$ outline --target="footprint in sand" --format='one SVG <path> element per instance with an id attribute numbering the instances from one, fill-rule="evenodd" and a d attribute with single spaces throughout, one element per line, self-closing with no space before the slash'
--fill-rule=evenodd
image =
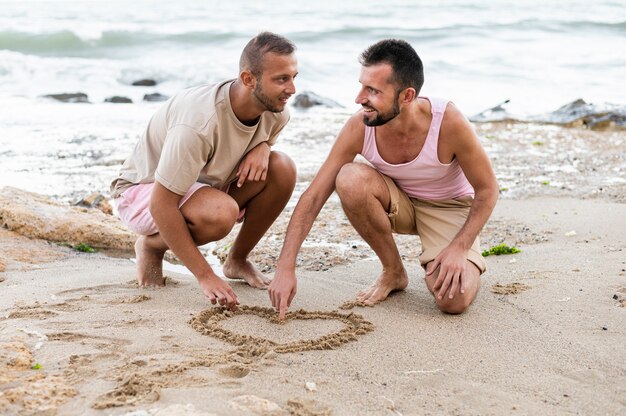
<path id="1" fill-rule="evenodd" d="M 63 332 L 59 332 L 46 334 L 48 341 L 65 342 L 65 343 L 85 345 L 92 345 L 99 350 L 118 351 L 123 347 L 132 344 L 132 342 L 125 339 L 94 335 L 83 334 L 74 332 L 65 331 Z"/>
<path id="2" fill-rule="evenodd" d="M 111 283 L 113 284 L 107 284 L 92 286 L 82 287 L 64 290 L 56 293 L 57 296 L 61 296 L 69 294 L 79 294 L 83 293 L 89 295 L 93 295 L 110 293 L 113 292 L 109 289 L 115 289 L 114 293 L 119 293 L 119 290 L 135 290 L 137 285 L 134 287 L 129 284 Z"/>
<path id="3" fill-rule="evenodd" d="M 37 319 L 44 320 L 50 317 L 59 315 L 56 312 L 38 307 L 32 308 L 22 308 L 13 311 L 8 314 L 7 319 L 22 319 L 24 318 L 29 319 Z"/>
<path id="4" fill-rule="evenodd" d="M 503 295 L 508 295 L 517 294 L 522 292 L 531 288 L 532 287 L 521 283 L 514 282 L 516 283 L 505 284 L 507 285 L 496 284 L 492 286 L 491 291 L 493 293 Z"/>
<path id="5" fill-rule="evenodd" d="M 235 364 L 224 367 L 218 369 L 218 373 L 225 376 L 233 378 L 242 378 L 248 375 L 251 371 L 249 367 L 242 365 Z"/>

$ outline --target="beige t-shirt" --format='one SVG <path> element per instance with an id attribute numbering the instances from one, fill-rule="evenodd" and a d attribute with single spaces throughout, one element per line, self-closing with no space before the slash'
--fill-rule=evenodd
<path id="1" fill-rule="evenodd" d="M 245 154 L 263 141 L 272 146 L 276 141 L 278 135 L 290 119 L 287 109 L 280 113 L 264 112 L 255 126 L 246 126 L 239 121 L 232 110 L 229 94 L 230 87 L 234 80 L 229 80 L 213 86 L 203 85 L 183 90 L 165 103 L 152 117 L 147 128 L 128 159 L 123 163 L 119 176 L 111 184 L 111 197 L 116 198 L 132 185 L 157 181 L 171 191 L 183 196 L 194 182 L 199 182 L 208 184 L 218 189 L 236 179 L 236 173 L 239 163 Z"/>

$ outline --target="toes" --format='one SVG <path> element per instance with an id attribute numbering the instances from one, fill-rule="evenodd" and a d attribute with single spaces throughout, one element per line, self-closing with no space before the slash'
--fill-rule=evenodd
<path id="1" fill-rule="evenodd" d="M 380 302 L 380 300 L 374 299 L 366 299 L 368 300 L 364 300 L 363 303 L 366 306 L 373 306 Z"/>
<path id="2" fill-rule="evenodd" d="M 357 296 L 357 300 L 361 301 L 365 301 L 365 300 L 370 298 L 376 290 L 378 288 L 374 287 L 371 287 L 363 291 L 360 291 Z"/>

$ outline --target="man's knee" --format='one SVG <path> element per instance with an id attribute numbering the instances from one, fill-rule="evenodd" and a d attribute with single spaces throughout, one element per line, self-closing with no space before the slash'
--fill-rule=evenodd
<path id="1" fill-rule="evenodd" d="M 346 163 L 340 170 L 337 175 L 335 182 L 336 191 L 342 201 L 347 197 L 351 196 L 353 197 L 357 194 L 363 194 L 364 186 L 371 178 L 372 173 L 374 173 L 373 169 L 361 163 Z"/>
<path id="2" fill-rule="evenodd" d="M 268 175 L 278 179 L 279 183 L 290 186 L 291 186 L 292 190 L 295 186 L 297 171 L 295 163 L 287 154 L 273 150 L 270 154 L 268 169 Z"/>
<path id="3" fill-rule="evenodd" d="M 190 212 L 186 212 L 185 218 L 189 226 L 190 231 L 194 240 L 198 244 L 205 244 L 210 241 L 215 241 L 225 237 L 229 234 L 237 220 L 239 213 L 239 207 L 234 199 L 224 195 L 223 197 L 213 198 L 211 206 L 206 206 L 201 209 L 196 209 Z"/>
<path id="4" fill-rule="evenodd" d="M 459 314 L 463 313 L 468 309 L 471 304 L 473 300 L 469 296 L 465 295 L 458 294 L 452 299 L 445 297 L 441 300 L 436 297 L 435 300 L 437 306 L 442 312 L 450 314 Z"/>

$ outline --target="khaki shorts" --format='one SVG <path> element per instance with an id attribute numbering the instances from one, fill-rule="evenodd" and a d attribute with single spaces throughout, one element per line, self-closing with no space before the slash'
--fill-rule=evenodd
<path id="1" fill-rule="evenodd" d="M 474 198 L 471 196 L 439 201 L 428 201 L 410 197 L 402 190 L 396 184 L 392 179 L 385 175 L 381 174 L 386 184 L 390 194 L 390 206 L 387 211 L 393 231 L 399 234 L 419 235 L 422 245 L 422 252 L 419 258 L 422 268 L 431 261 L 452 241 L 464 224 L 468 216 Z M 476 265 L 482 274 L 486 269 L 486 264 L 481 253 L 479 238 L 476 238 L 467 255 L 467 259 Z"/>

